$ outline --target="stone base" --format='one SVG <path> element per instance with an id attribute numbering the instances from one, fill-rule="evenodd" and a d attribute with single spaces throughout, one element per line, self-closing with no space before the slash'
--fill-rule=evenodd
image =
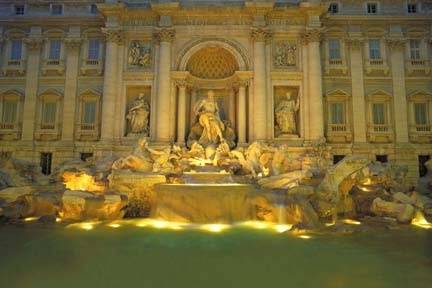
<path id="1" fill-rule="evenodd" d="M 230 223 L 247 220 L 251 219 L 251 209 L 249 200 L 249 196 L 254 190 L 253 185 L 243 184 L 160 184 L 155 187 L 156 195 L 156 208 L 152 213 L 152 217 L 177 222 L 210 223 Z"/>

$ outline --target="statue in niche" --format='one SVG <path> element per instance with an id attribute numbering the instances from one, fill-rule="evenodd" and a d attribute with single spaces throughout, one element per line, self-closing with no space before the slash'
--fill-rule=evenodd
<path id="1" fill-rule="evenodd" d="M 128 133 L 135 134 L 139 134 L 148 135 L 149 125 L 149 120 L 150 108 L 149 104 L 145 100 L 144 93 L 140 93 L 134 101 L 131 106 L 125 118 L 128 120 Z"/>
<path id="2" fill-rule="evenodd" d="M 292 92 L 286 92 L 286 99 L 282 99 L 277 106 L 275 110 L 275 119 L 277 126 L 276 127 L 280 134 L 291 135 L 297 135 L 297 128 L 296 117 L 299 110 L 299 100 L 294 98 L 292 95 Z"/>
<path id="3" fill-rule="evenodd" d="M 191 131 L 188 137 L 188 146 L 191 147 L 196 142 L 205 147 L 212 145 L 216 146 L 225 140 L 232 149 L 235 145 L 235 135 L 230 123 L 222 121 L 219 114 L 219 107 L 214 97 L 214 92 L 210 90 L 207 95 L 207 98 L 204 98 L 197 102 L 193 109 L 196 120 L 195 124 L 192 126 Z"/>
<path id="4" fill-rule="evenodd" d="M 280 42 L 275 45 L 274 52 L 274 57 L 273 62 L 275 67 L 278 68 L 282 68 L 296 65 L 296 51 L 297 49 L 295 44 L 286 43 L 282 42 Z"/>
<path id="5" fill-rule="evenodd" d="M 128 64 L 131 66 L 147 67 L 147 68 L 151 66 L 151 49 L 150 44 L 142 42 L 143 41 L 132 41 L 130 45 L 129 51 Z"/>

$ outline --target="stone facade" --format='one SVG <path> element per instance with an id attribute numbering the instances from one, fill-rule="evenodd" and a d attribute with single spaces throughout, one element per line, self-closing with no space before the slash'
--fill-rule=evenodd
<path id="1" fill-rule="evenodd" d="M 183 146 L 194 123 L 193 105 L 213 89 L 222 120 L 231 125 L 237 137 L 237 145 L 243 145 L 259 140 L 296 147 L 308 147 L 315 140 L 326 137 L 334 155 L 361 154 L 375 160 L 376 155 L 386 155 L 388 160 L 409 166 L 411 179 L 418 177 L 419 155 L 423 160 L 432 154 L 432 105 L 431 50 L 432 4 L 427 1 L 388 0 L 370 1 L 301 1 L 291 0 L 269 1 L 206 1 L 112 1 L 65 0 L 61 1 L 1 1 L 0 6 L 1 67 L 0 86 L 0 150 L 3 155 L 34 161 L 52 161 L 53 167 L 66 160 L 93 155 L 97 157 L 113 154 L 120 155 L 130 152 L 140 134 L 131 132 L 127 117 L 139 95 L 146 106 L 146 127 L 141 127 L 153 145 L 162 145 L 175 142 Z M 296 126 L 290 133 L 281 133 L 275 110 L 288 92 L 298 107 L 287 119 Z"/>

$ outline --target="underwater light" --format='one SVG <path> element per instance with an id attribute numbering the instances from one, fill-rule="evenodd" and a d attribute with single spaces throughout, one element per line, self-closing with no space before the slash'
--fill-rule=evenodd
<path id="1" fill-rule="evenodd" d="M 39 219 L 38 217 L 28 217 L 23 219 L 25 220 L 23 221 L 28 222 L 35 221 Z"/>
<path id="2" fill-rule="evenodd" d="M 418 211 L 417 210 L 415 217 L 412 221 L 411 224 L 418 227 L 425 229 L 432 229 L 432 224 L 426 220 L 422 212 Z"/>
<path id="3" fill-rule="evenodd" d="M 284 224 L 277 224 L 279 225 L 275 225 L 274 228 L 277 231 L 275 232 L 281 233 L 285 232 L 291 229 L 292 227 L 292 225 Z"/>
<path id="4" fill-rule="evenodd" d="M 362 223 L 360 222 L 355 220 L 349 219 L 343 219 L 342 222 L 346 224 L 355 225 L 359 225 Z"/>
<path id="5" fill-rule="evenodd" d="M 312 237 L 308 235 L 299 235 L 298 237 L 302 239 L 311 239 Z"/>
<path id="6" fill-rule="evenodd" d="M 107 225 L 108 227 L 115 228 L 119 228 L 121 225 L 117 223 L 111 223 Z"/>
<path id="7" fill-rule="evenodd" d="M 206 231 L 215 233 L 219 233 L 229 228 L 230 226 L 231 225 L 223 224 L 207 224 L 200 226 L 200 229 Z"/>

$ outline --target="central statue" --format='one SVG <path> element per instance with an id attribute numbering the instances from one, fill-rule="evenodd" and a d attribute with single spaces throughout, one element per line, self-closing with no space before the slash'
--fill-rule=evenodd
<path id="1" fill-rule="evenodd" d="M 188 139 L 188 146 L 190 147 L 193 143 L 197 142 L 204 147 L 212 145 L 218 145 L 226 141 L 230 147 L 235 147 L 235 136 L 230 124 L 226 125 L 224 123 L 221 119 L 219 113 L 219 106 L 214 97 L 215 93 L 211 90 L 207 92 L 207 97 L 200 100 L 195 104 L 193 111 L 196 120 L 191 129 Z"/>

